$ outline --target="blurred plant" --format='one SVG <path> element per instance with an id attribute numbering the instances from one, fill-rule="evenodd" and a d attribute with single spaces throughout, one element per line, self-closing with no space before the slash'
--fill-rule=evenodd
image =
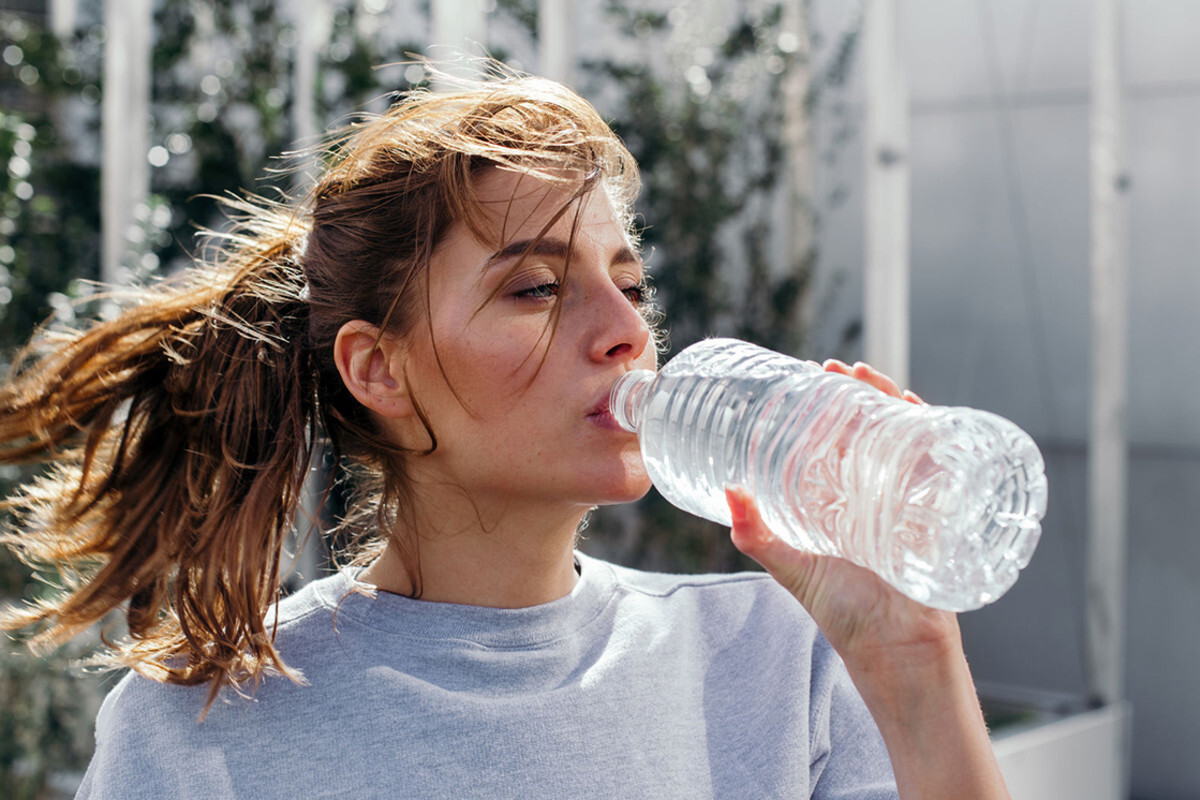
<path id="1" fill-rule="evenodd" d="M 804 303 L 810 284 L 816 248 L 811 240 L 791 254 L 782 245 L 783 227 L 793 222 L 780 214 L 788 143 L 784 139 L 783 79 L 788 71 L 811 56 L 781 29 L 782 2 L 738 3 L 737 17 L 729 27 L 696 24 L 694 4 L 682 1 L 666 12 L 647 11 L 640 3 L 608 0 L 607 11 L 622 32 L 637 43 L 635 59 L 611 57 L 586 63 L 596 96 L 611 96 L 614 83 L 618 98 L 605 107 L 642 167 L 645 186 L 640 207 L 648 223 L 643 242 L 653 251 L 654 281 L 671 323 L 671 344 L 675 350 L 710 334 L 741 336 L 782 351 L 798 352 L 808 323 Z M 805 113 L 812 117 L 822 93 L 845 84 L 857 40 L 856 29 L 844 33 L 827 65 L 813 74 L 803 101 Z M 818 223 L 811 197 L 792 212 L 806 216 L 808 228 Z M 668 54 L 657 65 L 646 53 Z M 807 14 L 807 3 L 791 0 Z"/>
<path id="2" fill-rule="evenodd" d="M 105 686 L 100 677 L 64 667 L 69 663 L 86 658 L 99 642 L 85 636 L 63 646 L 50 664 L 9 640 L 0 643 L 0 693 L 5 699 L 4 713 L 0 717 L 0 796 L 14 800 L 30 800 L 46 796 L 47 783 L 58 773 L 81 773 L 90 758 L 94 746 L 91 722 L 97 714 Z"/>
<path id="3" fill-rule="evenodd" d="M 608 0 L 605 9 L 619 40 L 606 58 L 581 64 L 591 84 L 583 88 L 614 121 L 641 164 L 646 185 L 640 210 L 649 223 L 644 236 L 676 349 L 707 334 L 730 334 L 795 353 L 803 341 L 814 249 L 781 258 L 776 232 L 782 162 L 780 80 L 798 53 L 781 45 L 779 2 L 737 3 L 735 24 L 707 29 L 690 25 L 686 2 L 662 13 L 634 0 Z M 140 252 L 128 266 L 137 276 L 170 271 L 189 265 L 195 228 L 223 222 L 211 196 L 248 189 L 263 193 L 292 190 L 296 179 L 270 158 L 293 146 L 297 28 L 279 0 L 160 0 L 155 4 L 150 149 L 152 195 L 139 211 Z M 0 319 L 0 367 L 36 324 L 54 315 L 69 322 L 99 274 L 99 109 L 105 28 L 96 21 L 96 4 L 81 3 L 82 28 L 62 42 L 21 17 L 0 15 L 0 165 Z M 43 661 L 17 654 L 6 641 L 0 660 L 0 682 L 6 701 L 0 721 L 0 794 L 31 797 L 48 769 L 82 769 L 88 756 L 97 690 L 67 667 L 90 646 L 78 643 Z M 314 115 L 323 127 L 364 106 L 381 111 L 392 93 L 426 79 L 420 66 L 399 64 L 423 46 L 398 40 L 385 20 L 391 0 L 339 0 L 334 6 L 319 52 Z M 588 548 L 631 565 L 686 570 L 721 570 L 744 565 L 725 544 L 719 527 L 683 514 L 653 495 L 634 512 L 597 515 Z M 812 79 L 806 106 L 814 109 L 819 93 L 844 82 L 857 40 L 853 31 L 840 40 L 826 70 Z M 0 553 L 0 599 L 35 595 L 41 588 L 5 550 Z M 537 35 L 534 0 L 497 0 L 496 9 L 530 40 Z M 0 493 L 6 494 L 25 472 L 0 471 Z M 505 43 L 494 43 L 492 53 L 504 57 Z"/>
<path id="4" fill-rule="evenodd" d="M 168 241 L 159 255 L 174 269 L 188 264 L 197 226 L 219 227 L 224 221 L 214 196 L 248 190 L 268 195 L 274 191 L 291 192 L 296 181 L 292 169 L 303 163 L 280 155 L 296 147 L 293 113 L 296 88 L 292 78 L 298 35 L 294 21 L 283 12 L 291 7 L 273 0 L 234 1 L 166 0 L 155 11 L 153 156 L 158 158 L 151 185 L 173 209 Z M 386 1 L 340 3 L 332 12 L 316 71 L 314 123 L 322 127 L 407 88 L 414 74 L 377 68 L 387 60 L 400 60 L 414 44 L 381 42 L 378 15 L 388 7 Z"/>
<path id="5" fill-rule="evenodd" d="M 0 177 L 0 367 L 6 374 L 13 349 L 23 344 L 35 326 L 54 316 L 68 317 L 74 312 L 71 299 L 85 280 L 95 279 L 99 272 L 99 171 L 63 133 L 70 126 L 86 132 L 95 122 L 94 108 L 100 94 L 96 66 L 100 44 L 85 35 L 75 48 L 63 48 L 57 39 L 19 16 L 0 15 L 0 90 L 7 99 L 0 113 L 0 163 L 8 167 Z M 82 769 L 91 751 L 90 723 L 100 698 L 93 679 L 67 669 L 69 661 L 87 653 L 90 643 L 76 643 L 47 659 L 35 658 L 7 637 L 0 644 L 0 690 L 5 698 L 0 720 L 0 796 L 16 798 L 38 797 L 50 770 Z M 4 549 L 0 553 L 0 601 L 35 597 L 40 587 L 31 579 L 30 570 Z M 28 478 L 36 468 L 0 468 L 0 495 L 8 495 L 17 482 Z M 64 119 L 57 101 L 69 95 L 77 97 L 70 120 Z"/>
<path id="6" fill-rule="evenodd" d="M 621 32 L 635 44 L 632 58 L 613 54 L 584 64 L 592 95 L 611 99 L 604 107 L 641 166 L 645 188 L 639 206 L 647 224 L 642 241 L 651 257 L 651 276 L 668 323 L 670 348 L 675 351 L 706 336 L 725 335 L 750 340 L 782 352 L 800 352 L 809 320 L 808 298 L 817 250 L 811 240 L 789 248 L 785 227 L 802 223 L 810 231 L 818 225 L 813 197 L 788 208 L 784 175 L 788 155 L 784 132 L 783 82 L 789 70 L 812 55 L 784 28 L 781 2 L 738 3 L 732 25 L 712 25 L 704 10 L 685 0 L 662 12 L 628 0 L 608 0 L 605 11 Z M 727 543 L 721 527 L 676 510 L 653 491 L 632 516 L 627 509 L 601 509 L 593 523 L 603 534 L 592 536 L 588 546 L 623 563 L 682 571 L 726 571 L 746 563 Z M 844 85 L 857 41 L 856 29 L 843 34 L 827 67 L 811 75 L 803 102 L 810 119 L 822 92 Z M 788 219 L 781 207 L 807 219 Z M 809 4 L 792 0 L 805 15 Z"/>
<path id="7" fill-rule="evenodd" d="M 125 265 L 128 279 L 137 280 L 190 265 L 195 229 L 224 222 L 211 196 L 248 189 L 262 193 L 292 189 L 293 178 L 270 159 L 291 146 L 294 85 L 291 79 L 296 37 L 293 23 L 278 12 L 291 6 L 271 0 L 163 0 L 155 4 L 150 144 L 151 194 L 135 212 L 138 224 L 132 235 L 135 257 Z M 81 28 L 61 41 L 25 16 L 0 12 L 0 272 L 0 368 L 6 373 L 13 353 L 45 321 L 71 322 L 96 310 L 86 302 L 100 274 L 100 109 L 105 32 L 95 4 L 80 4 Z M 34 658 L 8 639 L 0 644 L 0 688 L 5 699 L 0 714 L 0 797 L 38 797 L 49 771 L 82 771 L 90 757 L 92 724 L 100 696 L 99 681 L 72 668 L 96 642 L 79 640 L 44 658 Z M 315 111 L 320 126 L 424 77 L 424 73 L 374 69 L 386 60 L 399 60 L 416 46 L 384 40 L 376 17 L 388 8 L 388 0 L 343 3 L 333 14 L 318 66 Z M 0 548 L 0 602 L 34 598 L 47 588 L 5 549 Z M 0 468 L 0 496 L 6 496 L 36 469 Z"/>
<path id="8" fill-rule="evenodd" d="M 0 110 L 0 162 L 8 167 L 0 177 L 0 351 L 7 351 L 28 337 L 30 331 L 55 311 L 55 303 L 75 278 L 97 278 L 99 267 L 98 165 L 74 158 L 72 143 L 63 139 L 55 112 L 54 101 L 72 91 L 86 98 L 98 90 L 96 82 L 55 39 L 16 17 L 0 17 L 0 42 L 7 70 L 0 70 L 0 85 L 7 95 L 27 97 L 22 109 Z M 77 111 L 86 128 L 89 106 L 85 98 Z"/>

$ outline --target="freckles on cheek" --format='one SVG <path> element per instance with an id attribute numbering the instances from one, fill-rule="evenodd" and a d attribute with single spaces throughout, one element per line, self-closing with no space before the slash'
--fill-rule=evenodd
<path id="1" fill-rule="evenodd" d="M 492 394 L 489 390 L 502 380 L 503 374 L 492 350 L 467 333 L 442 336 L 438 343 L 437 353 L 448 382 L 459 396 L 465 398 L 469 396 L 478 397 L 480 392 Z"/>
<path id="2" fill-rule="evenodd" d="M 535 367 L 540 362 L 541 351 L 536 345 L 525 341 L 526 337 L 513 336 L 511 332 L 491 330 L 485 325 L 467 325 L 443 337 L 444 344 L 439 349 L 444 350 L 443 358 L 450 354 L 457 367 L 466 372 L 481 371 L 493 375 L 498 381 L 511 377 L 518 371 L 524 372 L 531 363 Z"/>

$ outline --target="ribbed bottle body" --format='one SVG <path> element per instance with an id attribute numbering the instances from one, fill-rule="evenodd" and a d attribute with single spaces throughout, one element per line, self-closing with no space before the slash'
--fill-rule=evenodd
<path id="1" fill-rule="evenodd" d="M 886 395 L 854 378 L 825 372 L 817 366 L 734 340 L 707 340 L 680 353 L 640 392 L 638 433 L 645 465 L 656 487 L 673 505 L 728 526 L 730 519 L 723 488 L 740 484 L 754 494 L 765 521 L 777 535 L 799 549 L 843 557 L 869 568 L 910 597 L 934 607 L 965 611 L 989 603 L 1010 588 L 1036 548 L 1047 495 L 1042 456 L 1028 435 L 998 415 L 972 409 L 915 405 Z"/>

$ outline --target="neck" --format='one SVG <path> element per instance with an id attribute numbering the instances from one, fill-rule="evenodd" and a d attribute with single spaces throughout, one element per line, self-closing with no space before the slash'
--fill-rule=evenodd
<path id="1" fill-rule="evenodd" d="M 526 607 L 550 602 L 569 594 L 576 583 L 574 548 L 576 532 L 586 509 L 565 509 L 555 513 L 535 505 L 521 510 L 509 504 L 502 514 L 485 514 L 483 508 L 464 503 L 462 498 L 434 507 L 466 509 L 455 519 L 429 514 L 420 514 L 417 536 L 406 530 L 397 531 L 397 537 L 415 538 L 419 556 L 420 598 L 429 601 L 504 608 Z M 381 556 L 366 569 L 359 579 L 389 593 L 412 594 L 413 588 L 399 550 L 390 543 Z"/>

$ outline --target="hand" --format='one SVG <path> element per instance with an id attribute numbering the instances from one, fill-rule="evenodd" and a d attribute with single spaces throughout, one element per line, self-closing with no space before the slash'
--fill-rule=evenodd
<path id="1" fill-rule="evenodd" d="M 932 609 L 910 600 L 867 569 L 838 558 L 800 552 L 780 540 L 764 524 L 752 499 L 741 488 L 728 488 L 727 496 L 733 520 L 732 541 L 740 551 L 757 561 L 804 605 L 835 649 L 852 670 L 859 665 L 876 670 L 891 664 L 911 665 L 918 651 L 927 648 L 943 653 L 961 648 L 956 617 L 951 613 Z M 854 377 L 890 395 L 918 403 L 923 402 L 913 392 L 902 392 L 892 379 L 862 362 L 852 367 L 834 359 L 824 363 L 825 370 Z"/>
<path id="2" fill-rule="evenodd" d="M 902 800 L 1010 800 L 990 742 L 963 651 L 955 614 L 933 609 L 909 599 L 868 570 L 841 559 L 801 552 L 780 541 L 764 524 L 751 497 L 741 488 L 729 488 L 726 492 L 733 519 L 732 539 L 738 549 L 757 561 L 804 605 L 841 658 L 878 726 L 888 749 Z M 891 379 L 861 362 L 852 367 L 833 359 L 824 363 L 825 370 L 853 376 L 892 396 L 922 403 L 914 393 L 901 391 Z"/>

